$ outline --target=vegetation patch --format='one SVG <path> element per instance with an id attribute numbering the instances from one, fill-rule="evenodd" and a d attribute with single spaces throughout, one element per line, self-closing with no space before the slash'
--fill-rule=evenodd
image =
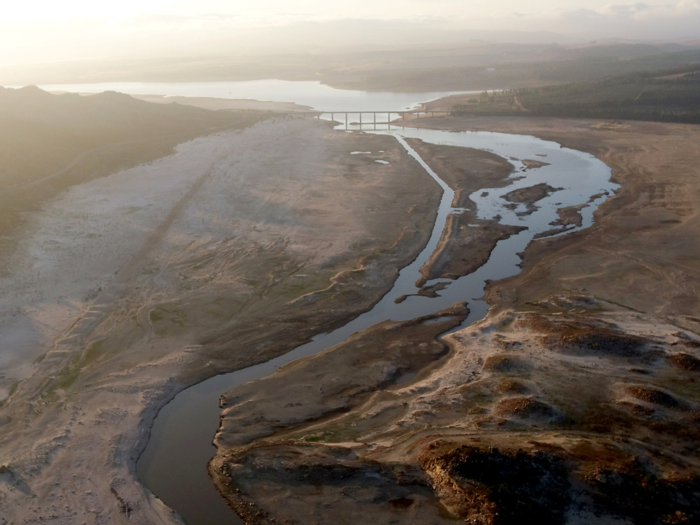
<path id="1" fill-rule="evenodd" d="M 105 353 L 104 344 L 105 340 L 99 340 L 91 345 L 82 353 L 77 355 L 72 359 L 70 364 L 63 369 L 57 376 L 49 389 L 49 393 L 57 389 L 66 390 L 72 386 L 77 380 L 83 370 L 95 362 Z"/>
<path id="2" fill-rule="evenodd" d="M 168 304 L 166 305 L 161 305 L 153 309 L 149 313 L 149 318 L 153 326 L 156 335 L 161 336 L 165 336 L 179 329 L 185 328 L 187 319 L 186 313 L 181 310 L 179 304 Z"/>
<path id="3" fill-rule="evenodd" d="M 554 455 L 538 452 L 502 452 L 495 448 L 489 449 L 466 446 L 456 447 L 437 442 L 430 445 L 419 459 L 421 466 L 432 478 L 436 489 L 443 495 L 442 500 L 450 510 L 468 523 L 499 525 L 535 523 L 543 525 L 564 523 L 564 515 L 570 501 L 570 484 L 566 467 L 563 461 Z"/>
<path id="4" fill-rule="evenodd" d="M 589 323 L 585 321 L 559 320 L 553 319 L 552 316 L 532 315 L 527 318 L 531 327 L 548 335 L 544 337 L 544 343 L 553 350 L 563 353 L 575 355 L 594 355 L 615 357 L 636 358 L 644 357 L 653 359 L 657 356 L 655 352 L 647 349 L 648 341 L 643 338 L 625 333 L 603 323 Z"/>
<path id="5" fill-rule="evenodd" d="M 484 93 L 465 104 L 458 104 L 453 107 L 453 115 L 522 115 L 570 118 L 619 119 L 691 123 L 700 123 L 700 64 L 695 63 L 670 70 L 641 72 L 592 82 L 571 83 Z"/>
<path id="6" fill-rule="evenodd" d="M 512 379 L 506 379 L 499 382 L 496 388 L 497 388 L 498 392 L 505 394 L 527 394 L 530 390 L 527 386 L 520 382 Z"/>
<path id="7" fill-rule="evenodd" d="M 543 402 L 528 396 L 519 396 L 505 399 L 499 402 L 496 408 L 496 413 L 501 416 L 508 416 L 523 419 L 550 419 L 557 416 L 558 412 L 549 405 Z"/>
<path id="8" fill-rule="evenodd" d="M 626 387 L 625 390 L 628 394 L 640 400 L 662 406 L 667 408 L 678 409 L 683 409 L 687 408 L 687 404 L 668 393 L 653 387 L 644 385 L 632 385 Z"/>

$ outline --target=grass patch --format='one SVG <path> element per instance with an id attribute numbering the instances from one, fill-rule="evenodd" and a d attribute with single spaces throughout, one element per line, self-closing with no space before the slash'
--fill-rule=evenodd
<path id="1" fill-rule="evenodd" d="M 89 346 L 87 350 L 82 353 L 75 356 L 71 361 L 58 375 L 46 393 L 51 393 L 57 390 L 66 390 L 73 386 L 80 376 L 83 370 L 98 361 L 105 353 L 105 339 L 96 342 Z"/>

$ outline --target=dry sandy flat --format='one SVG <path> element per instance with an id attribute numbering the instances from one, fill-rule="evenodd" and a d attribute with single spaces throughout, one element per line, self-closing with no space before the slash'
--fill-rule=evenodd
<path id="1" fill-rule="evenodd" d="M 313 518 L 335 523 L 354 523 L 353 509 L 360 509 L 379 523 L 441 522 L 448 519 L 484 524 L 637 524 L 696 523 L 700 518 L 700 453 L 699 449 L 700 379 L 700 246 L 694 242 L 700 232 L 700 129 L 695 126 L 648 123 L 487 118 L 422 120 L 421 127 L 501 131 L 533 135 L 595 154 L 613 168 L 613 179 L 623 187 L 597 210 L 593 227 L 567 236 L 532 242 L 525 251 L 522 274 L 489 285 L 486 296 L 493 307 L 485 320 L 441 339 L 452 352 L 405 383 L 396 376 L 385 377 L 381 386 L 373 375 L 345 390 L 338 372 L 347 360 L 346 345 L 295 364 L 294 368 L 239 390 L 253 402 L 237 404 L 237 390 L 230 393 L 224 426 L 231 434 L 218 437 L 226 445 L 210 469 L 237 508 L 248 508 L 262 524 Z M 411 325 L 373 328 L 391 330 L 395 344 L 388 354 L 386 341 L 367 332 L 361 367 L 386 366 L 389 353 L 395 370 L 417 362 L 410 343 L 420 341 Z M 286 390 L 312 371 L 318 388 L 297 397 L 300 407 L 284 415 L 265 403 L 269 395 L 284 399 Z M 253 436 L 234 431 L 234 423 L 257 417 Z M 442 148 L 442 167 L 462 159 Z"/>
<path id="2" fill-rule="evenodd" d="M 30 218 L 7 278 L 2 281 L 2 332 L 13 336 L 5 351 L 4 404 L 0 413 L 0 523 L 167 523 L 175 518 L 135 480 L 135 462 L 157 410 L 177 392 L 194 381 L 266 359 L 368 308 L 388 289 L 399 268 L 412 260 L 427 240 L 441 190 L 392 138 L 333 132 L 326 123 L 299 119 L 265 123 L 240 131 L 208 136 L 180 145 L 173 156 L 71 188 Z M 352 155 L 352 151 L 373 151 L 371 155 Z"/>

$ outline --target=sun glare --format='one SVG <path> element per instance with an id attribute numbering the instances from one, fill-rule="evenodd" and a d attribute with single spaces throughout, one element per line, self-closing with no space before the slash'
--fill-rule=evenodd
<path id="1" fill-rule="evenodd" d="M 4 22 L 41 20 L 54 21 L 62 21 L 81 18 L 104 18 L 115 19 L 126 18 L 171 3 L 171 0 L 120 0 L 116 2 L 96 2 L 92 0 L 66 0 L 59 2 L 52 0 L 24 0 L 26 1 L 9 3 L 2 8 L 2 18 Z"/>

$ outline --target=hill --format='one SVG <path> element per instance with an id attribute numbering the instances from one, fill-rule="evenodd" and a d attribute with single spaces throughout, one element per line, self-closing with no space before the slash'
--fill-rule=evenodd
<path id="1" fill-rule="evenodd" d="M 490 39 L 465 41 L 464 36 L 435 44 L 418 43 L 414 35 L 410 43 L 394 42 L 391 46 L 355 45 L 350 49 L 333 50 L 321 48 L 304 52 L 289 50 L 283 54 L 251 54 L 239 53 L 210 57 L 141 58 L 137 60 L 82 61 L 0 66 L 0 84 L 8 85 L 41 84 L 66 84 L 104 82 L 172 82 L 237 81 L 277 78 L 285 80 L 317 80 L 336 88 L 375 91 L 425 92 L 430 91 L 466 91 L 529 87 L 549 84 L 598 80 L 615 75 L 676 67 L 700 60 L 699 42 L 674 43 L 590 42 L 586 43 L 560 42 L 540 33 L 540 40 L 524 41 L 501 34 L 503 40 L 496 42 Z M 359 32 L 365 36 L 374 33 L 366 27 Z M 331 33 L 325 40 L 335 41 Z"/>
<path id="2" fill-rule="evenodd" d="M 452 109 L 457 115 L 491 115 L 534 116 L 639 120 L 688 123 L 700 123 L 700 63 L 673 70 L 630 74 L 593 82 L 573 83 L 487 93 L 457 100 Z"/>
<path id="3" fill-rule="evenodd" d="M 262 119 L 260 113 L 220 111 L 212 111 L 176 104 L 152 104 L 113 91 L 91 96 L 72 94 L 54 95 L 31 86 L 19 89 L 0 88 L 0 237 L 5 237 L 18 224 L 21 213 L 34 209 L 43 201 L 69 186 L 168 155 L 176 145 L 195 137 L 226 129 L 246 127 Z"/>

